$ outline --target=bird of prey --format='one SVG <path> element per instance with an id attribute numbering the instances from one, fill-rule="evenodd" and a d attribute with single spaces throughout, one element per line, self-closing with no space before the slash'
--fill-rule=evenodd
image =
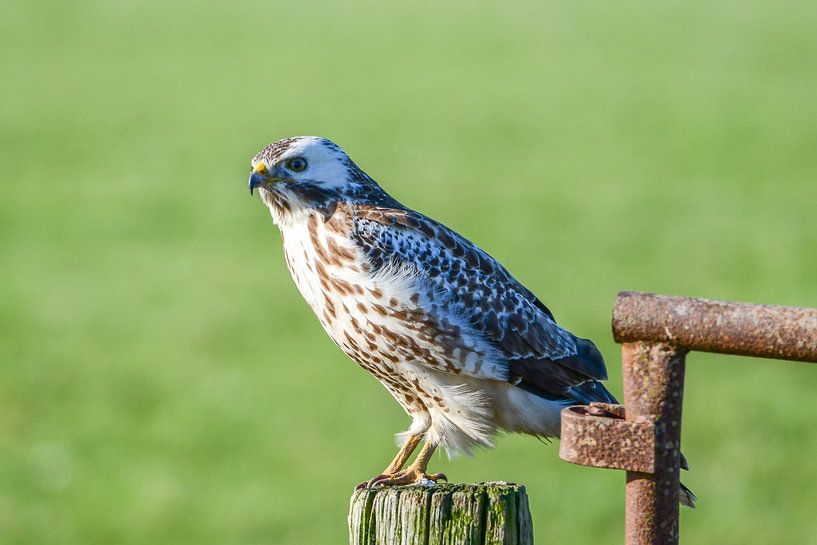
<path id="1" fill-rule="evenodd" d="M 542 437 L 559 437 L 561 408 L 594 402 L 616 403 L 614 396 L 599 382 L 607 378 L 604 360 L 594 344 L 560 327 L 549 309 L 498 262 L 472 242 L 442 224 L 397 202 L 335 144 L 325 138 L 302 136 L 279 140 L 262 149 L 252 160 L 249 190 L 257 189 L 281 233 L 286 264 L 297 287 L 329 336 L 343 351 L 384 385 L 413 421 L 406 432 L 398 434 L 399 452 L 385 470 L 361 486 L 396 485 L 444 479 L 445 475 L 426 472 L 428 463 L 438 445 L 452 453 L 469 452 L 475 446 L 491 446 L 496 431 L 519 432 Z M 412 452 L 425 441 L 415 460 L 404 468 Z"/>

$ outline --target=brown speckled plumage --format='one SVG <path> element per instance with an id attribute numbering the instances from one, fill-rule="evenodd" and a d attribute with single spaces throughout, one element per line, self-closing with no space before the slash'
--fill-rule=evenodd
<path id="1" fill-rule="evenodd" d="M 558 435 L 558 411 L 566 404 L 614 399 L 598 381 L 607 378 L 603 360 L 590 341 L 579 339 L 558 325 L 549 309 L 491 256 L 451 229 L 398 203 L 331 142 L 313 137 L 295 137 L 274 142 L 257 154 L 252 163 L 256 170 L 260 162 L 275 183 L 252 178 L 281 230 L 287 267 L 300 291 L 332 339 L 350 357 L 379 380 L 414 419 L 409 435 L 424 434 L 432 444 L 441 443 L 453 451 L 467 450 L 474 444 L 488 445 L 496 429 L 547 435 Z M 300 174 L 287 170 L 286 161 L 294 156 L 303 157 L 310 166 Z"/>

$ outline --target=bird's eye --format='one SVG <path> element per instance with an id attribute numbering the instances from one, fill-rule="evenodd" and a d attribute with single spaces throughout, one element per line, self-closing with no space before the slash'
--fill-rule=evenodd
<path id="1" fill-rule="evenodd" d="M 296 157 L 291 159 L 287 160 L 285 164 L 286 168 L 294 172 L 303 172 L 307 167 L 307 160 L 301 157 Z"/>

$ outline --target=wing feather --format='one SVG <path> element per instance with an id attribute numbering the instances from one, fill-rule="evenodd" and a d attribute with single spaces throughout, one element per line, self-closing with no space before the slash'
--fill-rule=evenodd
<path id="1" fill-rule="evenodd" d="M 508 368 L 508 380 L 525 385 L 552 397 L 569 397 L 569 390 L 588 381 L 606 379 L 605 364 L 592 342 L 578 338 L 559 326 L 548 308 L 493 258 L 470 241 L 441 224 L 410 209 L 357 205 L 354 209 L 354 239 L 367 256 L 376 272 L 392 263 L 415 268 L 435 290 L 440 303 L 437 312 L 455 313 L 464 317 L 476 333 L 499 351 Z"/>

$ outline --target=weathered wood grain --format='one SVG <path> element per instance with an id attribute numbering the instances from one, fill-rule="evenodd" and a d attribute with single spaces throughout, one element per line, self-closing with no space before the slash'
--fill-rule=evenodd
<path id="1" fill-rule="evenodd" d="M 501 482 L 474 484 L 440 484 L 432 486 L 405 486 L 356 491 L 351 498 L 349 516 L 350 545 L 533 545 L 532 525 L 525 488 L 521 485 Z"/>

